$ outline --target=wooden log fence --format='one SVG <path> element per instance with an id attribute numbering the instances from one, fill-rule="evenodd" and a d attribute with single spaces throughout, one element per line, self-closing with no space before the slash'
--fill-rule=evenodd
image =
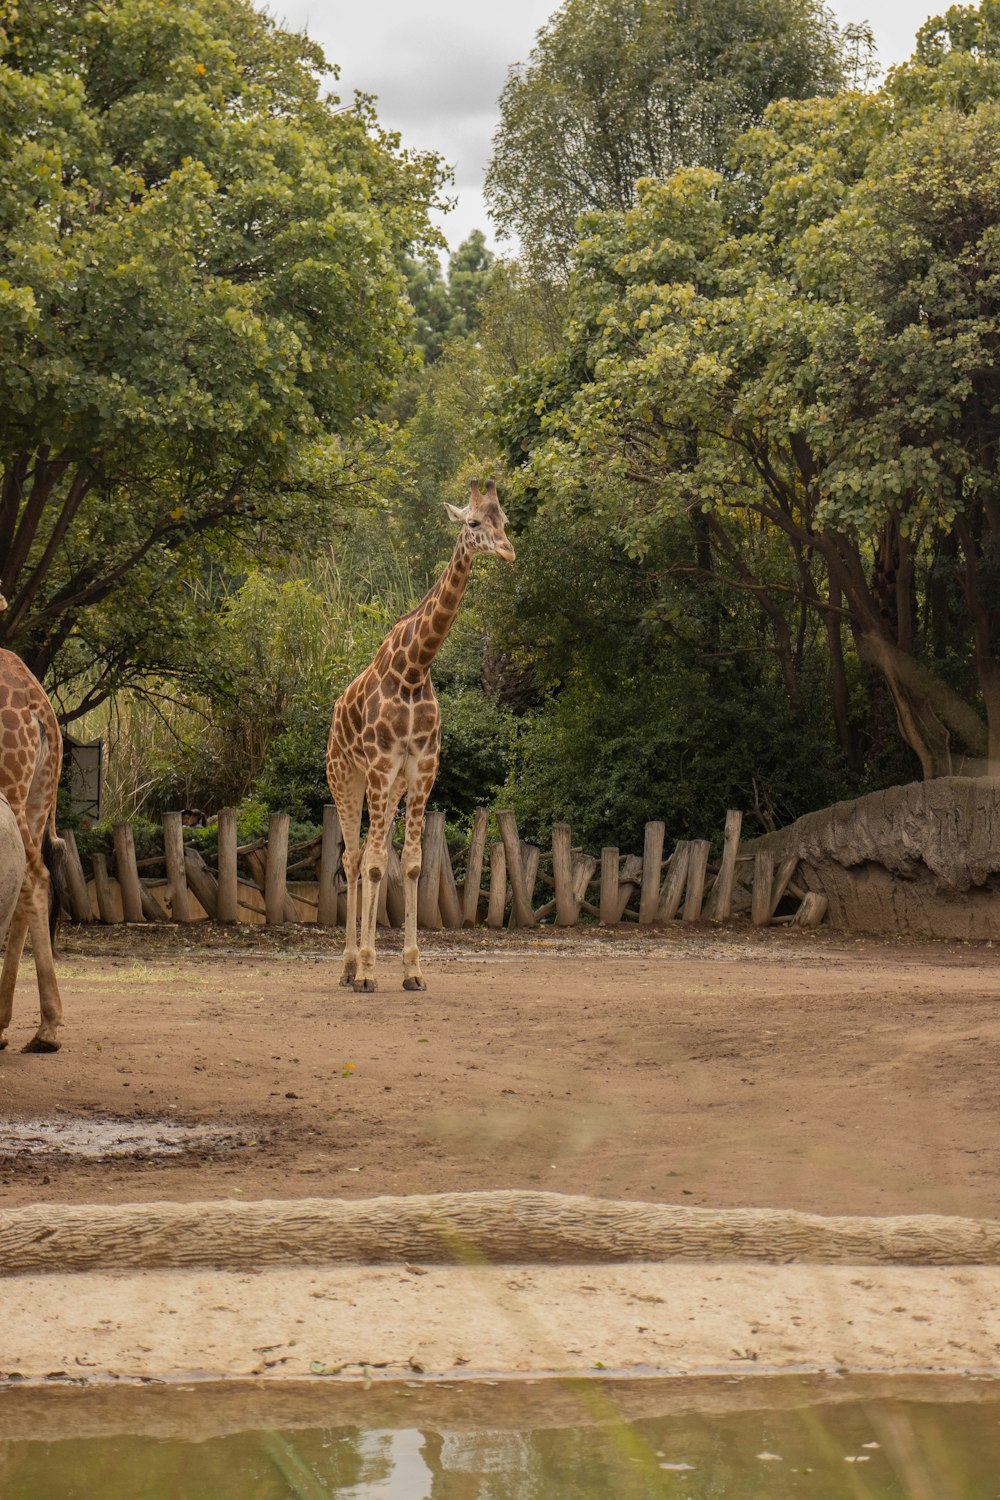
<path id="1" fill-rule="evenodd" d="M 727 812 L 720 862 L 710 863 L 710 840 L 679 840 L 664 858 L 668 830 L 661 820 L 646 824 L 642 856 L 606 846 L 598 858 L 573 845 L 570 824 L 554 823 L 548 850 L 522 841 L 512 809 L 495 810 L 497 838 L 490 839 L 491 811 L 481 807 L 475 814 L 467 847 L 459 853 L 458 879 L 442 811 L 426 814 L 417 897 L 419 926 L 426 930 L 457 930 L 483 923 L 489 928 L 531 929 L 542 922 L 564 928 L 590 919 L 608 928 L 632 921 L 640 928 L 668 927 L 677 921 L 723 923 L 732 920 L 736 895 L 753 925 L 788 924 L 813 929 L 827 916 L 826 896 L 795 883 L 799 860 L 790 856 L 776 868 L 772 852 L 740 853 L 742 814 Z M 93 854 L 89 883 L 73 831 L 66 831 L 68 917 L 76 922 L 127 923 L 210 920 L 228 923 L 248 920 L 273 926 L 305 922 L 333 928 L 346 920 L 343 834 L 335 807 L 324 809 L 322 836 L 289 847 L 290 816 L 272 813 L 267 836 L 239 847 L 235 810 L 223 808 L 217 820 L 215 867 L 193 843 L 185 844 L 180 812 L 163 814 L 163 852 L 137 860 L 132 827 L 123 821 L 113 827 L 114 872 L 105 853 Z M 399 850 L 391 841 L 377 911 L 380 926 L 400 929 L 404 919 L 404 880 Z M 740 867 L 753 869 L 740 880 Z"/>

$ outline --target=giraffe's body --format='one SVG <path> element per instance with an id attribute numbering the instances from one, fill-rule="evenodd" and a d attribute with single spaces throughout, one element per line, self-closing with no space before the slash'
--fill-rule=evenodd
<path id="1" fill-rule="evenodd" d="M 512 561 L 515 553 L 504 532 L 507 521 L 491 484 L 482 495 L 474 484 L 465 510 L 447 509 L 462 527 L 448 567 L 416 609 L 399 619 L 367 668 L 350 684 L 334 706 L 327 756 L 327 778 L 341 821 L 345 845 L 343 862 L 347 885 L 347 926 L 342 983 L 360 990 L 376 990 L 374 945 L 379 886 L 385 873 L 391 827 L 402 796 L 406 796 L 406 827 L 402 863 L 404 882 L 404 989 L 424 990 L 417 943 L 416 910 L 424 810 L 437 773 L 440 743 L 440 712 L 430 676 L 431 665 L 458 612 L 478 550 Z M 362 806 L 367 797 L 370 828 L 362 851 L 359 847 Z M 358 940 L 358 875 L 363 875 L 360 948 Z"/>
<path id="2" fill-rule="evenodd" d="M 11 1018 L 17 974 L 25 937 L 30 932 L 40 997 L 41 1019 L 39 1029 L 24 1051 L 49 1052 L 58 1050 L 57 1028 L 61 1024 L 62 1007 L 52 954 L 50 923 L 50 864 L 62 845 L 55 835 L 55 808 L 62 761 L 62 738 L 54 712 L 45 691 L 20 659 L 6 650 L 0 650 L 0 789 L 14 814 L 24 848 L 25 872 L 9 929 L 0 982 L 0 1050 L 7 1045 L 6 1030 Z"/>

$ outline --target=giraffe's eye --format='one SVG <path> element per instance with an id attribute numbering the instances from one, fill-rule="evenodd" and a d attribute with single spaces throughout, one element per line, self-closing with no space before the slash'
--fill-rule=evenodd
<path id="1" fill-rule="evenodd" d="M 468 523 L 470 529 L 477 529 L 481 526 L 481 522 L 477 520 L 470 520 Z"/>

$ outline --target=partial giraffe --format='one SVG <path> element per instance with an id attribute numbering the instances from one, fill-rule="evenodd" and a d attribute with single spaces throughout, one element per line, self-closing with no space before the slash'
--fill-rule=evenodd
<path id="1" fill-rule="evenodd" d="M 53 708 L 42 687 L 17 655 L 0 648 L 0 788 L 14 815 L 24 848 L 25 872 L 9 927 L 0 983 L 0 1051 L 8 1045 L 6 1030 L 11 1020 L 17 975 L 26 934 L 30 932 L 39 991 L 41 1018 L 36 1035 L 22 1049 L 26 1052 L 55 1052 L 61 1046 L 56 1033 L 62 1021 L 62 1006 L 51 948 L 58 902 L 52 887 L 60 888 L 65 847 L 55 830 L 56 801 L 62 761 L 62 738 Z"/>
<path id="2" fill-rule="evenodd" d="M 458 613 L 475 556 L 480 552 L 513 562 L 516 554 L 505 533 L 508 522 L 491 481 L 483 494 L 473 482 L 465 508 L 445 504 L 449 517 L 461 527 L 448 567 L 417 607 L 398 621 L 377 651 L 371 664 L 350 684 L 334 706 L 327 752 L 327 778 L 340 818 L 345 844 L 343 863 L 347 884 L 347 928 L 341 984 L 359 991 L 375 991 L 375 932 L 380 884 L 385 875 L 391 827 L 405 792 L 403 989 L 426 990 L 420 966 L 417 938 L 417 887 L 421 866 L 421 839 L 424 811 L 437 774 L 440 745 L 440 712 L 429 670 Z M 362 851 L 359 847 L 362 806 L 367 796 L 370 827 Z M 363 872 L 360 948 L 358 937 L 357 884 Z"/>

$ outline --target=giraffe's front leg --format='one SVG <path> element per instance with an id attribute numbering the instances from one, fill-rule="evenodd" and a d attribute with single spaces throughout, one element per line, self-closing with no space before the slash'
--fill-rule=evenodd
<path id="1" fill-rule="evenodd" d="M 378 988 L 375 973 L 375 936 L 380 887 L 386 870 L 391 823 L 395 805 L 391 799 L 391 787 L 374 786 L 368 781 L 369 830 L 363 850 L 361 879 L 362 893 L 361 934 L 357 968 L 352 987 L 359 992 L 374 992 Z"/>
<path id="2" fill-rule="evenodd" d="M 39 992 L 41 1016 L 39 1026 L 33 1038 L 21 1049 L 27 1053 L 50 1053 L 58 1051 L 61 1045 L 56 1031 L 62 1023 L 62 1006 L 50 940 L 48 909 L 48 883 L 37 882 L 31 893 L 27 917 L 35 964 Z"/>

